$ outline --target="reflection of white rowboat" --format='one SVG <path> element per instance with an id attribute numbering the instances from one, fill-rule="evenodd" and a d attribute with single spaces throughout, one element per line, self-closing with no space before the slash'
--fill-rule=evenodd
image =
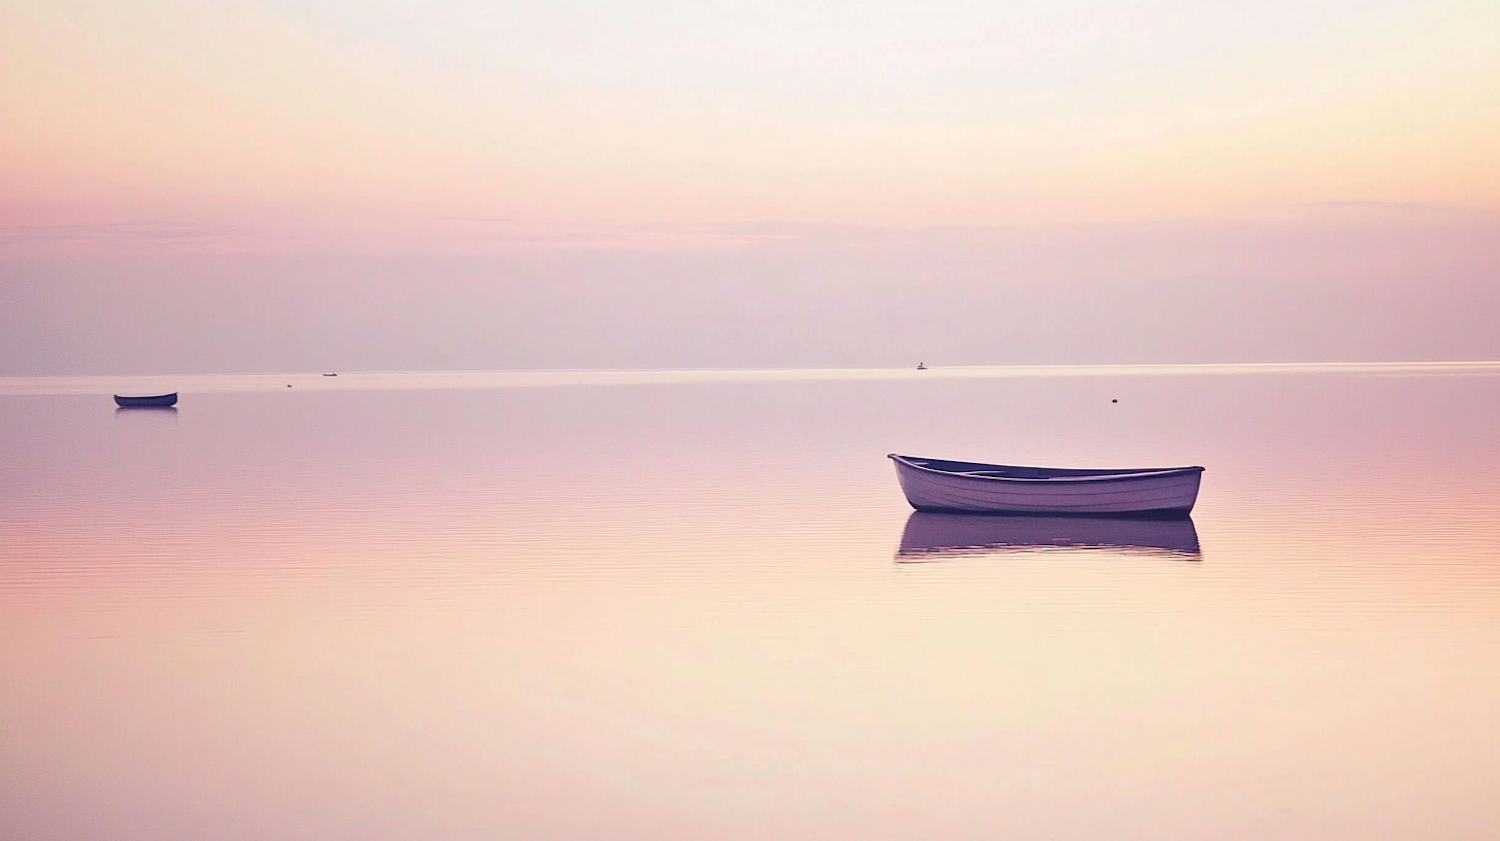
<path id="1" fill-rule="evenodd" d="M 1187 513 L 1193 508 L 1199 488 L 1203 467 L 1119 469 L 1066 469 L 1025 467 L 919 458 L 892 454 L 901 486 L 910 504 L 919 511 L 1002 513 L 1077 514 Z"/>
<path id="2" fill-rule="evenodd" d="M 1059 549 L 1113 550 L 1120 553 L 1153 555 L 1188 560 L 1200 560 L 1200 545 L 1193 521 L 1187 515 L 1167 518 L 1022 515 L 987 515 L 916 512 L 911 513 L 902 535 L 896 560 L 904 562 L 942 559 L 946 557 Z"/>

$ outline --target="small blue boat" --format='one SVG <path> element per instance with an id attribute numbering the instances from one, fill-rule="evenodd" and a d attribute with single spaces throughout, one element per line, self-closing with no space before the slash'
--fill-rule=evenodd
<path id="1" fill-rule="evenodd" d="M 175 392 L 167 394 L 148 396 L 134 396 L 114 395 L 114 399 L 118 406 L 124 408 L 151 407 L 169 407 L 175 405 L 179 395 Z"/>

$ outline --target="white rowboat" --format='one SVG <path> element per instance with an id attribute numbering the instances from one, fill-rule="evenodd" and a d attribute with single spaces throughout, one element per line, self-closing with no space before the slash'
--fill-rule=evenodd
<path id="1" fill-rule="evenodd" d="M 1014 466 L 930 459 L 891 454 L 903 492 L 912 506 L 919 511 L 990 513 L 1100 514 L 1187 514 L 1195 503 L 1204 467 L 1116 469 L 1064 469 Z"/>

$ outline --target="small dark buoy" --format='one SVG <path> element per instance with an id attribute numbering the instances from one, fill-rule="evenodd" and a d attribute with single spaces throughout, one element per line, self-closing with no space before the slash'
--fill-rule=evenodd
<path id="1" fill-rule="evenodd" d="M 1118 403 L 1118 399 L 1112 399 L 1111 402 L 1114 403 Z"/>
<path id="2" fill-rule="evenodd" d="M 292 388 L 292 385 L 288 383 L 286 387 L 291 388 Z"/>

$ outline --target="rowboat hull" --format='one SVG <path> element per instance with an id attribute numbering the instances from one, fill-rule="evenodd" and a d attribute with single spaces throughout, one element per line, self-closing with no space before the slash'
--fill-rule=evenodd
<path id="1" fill-rule="evenodd" d="M 892 454 L 900 484 L 909 503 L 918 511 L 985 513 L 1020 513 L 1098 515 L 1145 514 L 1165 515 L 1189 513 L 1196 502 L 1203 467 L 1118 470 L 1070 470 L 1020 467 L 916 458 Z"/>
<path id="2" fill-rule="evenodd" d="M 114 399 L 118 406 L 124 408 L 144 408 L 167 407 L 174 406 L 178 398 L 178 393 L 160 395 L 144 396 L 130 396 L 114 395 Z"/>
<path id="3" fill-rule="evenodd" d="M 1191 516 L 1157 517 L 950 514 L 916 511 L 911 514 L 903 532 L 896 559 L 901 562 L 920 562 L 954 557 L 1061 549 L 1100 550 L 1192 560 L 1201 559 L 1199 540 Z"/>

